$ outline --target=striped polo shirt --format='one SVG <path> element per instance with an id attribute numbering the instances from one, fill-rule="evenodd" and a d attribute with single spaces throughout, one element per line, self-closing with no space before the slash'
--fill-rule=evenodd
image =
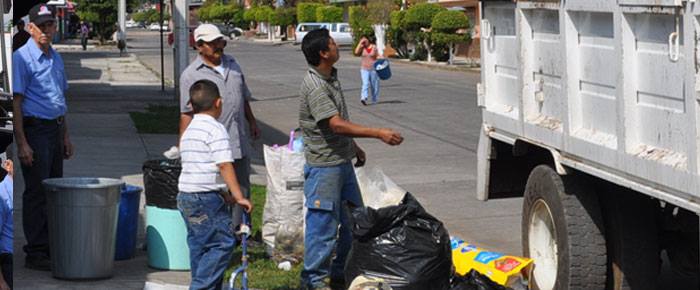
<path id="1" fill-rule="evenodd" d="M 233 162 L 233 158 L 229 142 L 229 136 L 224 126 L 211 116 L 206 114 L 195 114 L 192 121 L 184 132 L 180 142 L 180 149 L 182 168 L 178 184 L 178 188 L 180 192 L 192 193 L 198 192 L 215 191 L 225 187 L 217 165 L 226 162 Z"/>
<path id="2" fill-rule="evenodd" d="M 355 155 L 352 144 L 353 138 L 336 134 L 331 129 L 328 122 L 320 122 L 339 113 L 344 120 L 349 120 L 347 107 L 337 75 L 337 69 L 333 69 L 331 76 L 327 77 L 322 75 L 315 68 L 310 67 L 302 83 L 300 91 L 300 102 L 299 125 L 302 131 L 305 156 L 308 165 L 321 167 L 334 166 L 351 160 Z"/>

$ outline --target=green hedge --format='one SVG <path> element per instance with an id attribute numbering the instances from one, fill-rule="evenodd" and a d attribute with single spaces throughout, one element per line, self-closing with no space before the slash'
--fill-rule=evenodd
<path id="1" fill-rule="evenodd" d="M 412 30 L 418 30 L 421 28 L 427 28 L 431 27 L 433 20 L 434 16 L 441 12 L 446 11 L 447 9 L 437 4 L 433 3 L 421 3 L 415 5 L 408 9 L 405 18 L 407 29 Z"/>
<path id="2" fill-rule="evenodd" d="M 316 22 L 329 22 L 334 23 L 339 22 L 343 22 L 343 10 L 341 7 L 331 6 L 326 6 L 320 7 L 316 10 Z"/>
<path id="3" fill-rule="evenodd" d="M 272 25 L 277 25 L 285 27 L 289 25 L 294 25 L 296 18 L 296 9 L 292 8 L 277 8 L 270 15 L 269 23 Z"/>
<path id="4" fill-rule="evenodd" d="M 453 33 L 460 29 L 467 29 L 469 26 L 469 21 L 467 17 L 463 12 L 459 11 L 444 11 L 437 14 L 433 19 L 431 27 L 435 30 L 448 33 Z"/>
<path id="5" fill-rule="evenodd" d="M 260 22 L 268 22 L 273 14 L 274 14 L 274 10 L 271 7 L 267 6 L 262 6 L 257 9 L 255 15 L 255 21 Z"/>
<path id="6" fill-rule="evenodd" d="M 243 19 L 248 22 L 255 22 L 256 20 L 256 16 L 258 8 L 259 7 L 251 7 L 245 11 L 243 15 Z"/>
<path id="7" fill-rule="evenodd" d="M 352 29 L 353 41 L 353 47 L 357 46 L 357 44 L 364 35 L 365 37 L 374 36 L 374 33 L 371 22 L 368 18 L 368 12 L 366 8 L 362 6 L 350 6 L 349 9 L 349 23 Z"/>
<path id="8" fill-rule="evenodd" d="M 204 6 L 197 11 L 198 17 L 201 20 L 206 22 L 227 23 L 232 23 L 236 25 L 236 26 L 240 26 L 245 23 L 243 16 L 244 13 L 243 8 L 233 4 L 226 5 L 222 4 L 216 4 L 212 5 Z"/>
<path id="9" fill-rule="evenodd" d="M 399 11 L 392 11 L 390 15 L 390 26 L 391 26 L 398 29 L 405 29 L 406 27 L 405 16 L 406 18 L 406 10 L 401 10 Z"/>
<path id="10" fill-rule="evenodd" d="M 297 21 L 298 23 L 307 22 L 317 22 L 317 9 L 323 6 L 322 4 L 318 3 L 298 3 L 296 9 Z"/>
<path id="11" fill-rule="evenodd" d="M 431 35 L 431 40 L 436 44 L 442 44 L 446 45 L 450 44 L 465 43 L 470 41 L 470 36 L 467 34 L 441 33 L 443 32 L 432 32 Z"/>

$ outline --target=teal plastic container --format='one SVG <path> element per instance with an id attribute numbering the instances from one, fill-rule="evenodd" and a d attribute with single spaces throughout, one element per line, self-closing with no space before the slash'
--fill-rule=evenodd
<path id="1" fill-rule="evenodd" d="M 148 259 L 149 266 L 154 268 L 166 270 L 190 270 L 189 249 L 187 243 L 187 229 L 183 219 L 179 211 L 172 209 L 164 209 L 152 206 L 146 206 L 146 216 L 147 226 L 146 231 Z"/>

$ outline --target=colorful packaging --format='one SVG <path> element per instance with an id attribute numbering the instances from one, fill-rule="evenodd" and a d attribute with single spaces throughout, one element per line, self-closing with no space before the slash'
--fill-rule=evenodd
<path id="1" fill-rule="evenodd" d="M 457 274 L 463 276 L 473 269 L 486 276 L 493 281 L 504 286 L 511 286 L 515 283 L 521 281 L 529 272 L 533 262 L 532 259 L 505 255 L 499 253 L 486 251 L 475 246 L 467 243 L 457 237 L 452 237 L 450 241 L 451 245 L 453 262 Z"/>

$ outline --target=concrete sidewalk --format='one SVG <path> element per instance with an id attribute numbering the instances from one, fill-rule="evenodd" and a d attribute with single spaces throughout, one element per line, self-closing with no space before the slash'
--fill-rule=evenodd
<path id="1" fill-rule="evenodd" d="M 120 57 L 117 49 L 92 48 L 84 52 L 71 45 L 63 45 L 58 48 L 64 59 L 70 87 L 67 93 L 68 107 L 67 122 L 71 139 L 75 149 L 75 156 L 64 164 L 65 177 L 101 177 L 120 178 L 130 184 L 143 186 L 142 171 L 141 167 L 144 161 L 153 158 L 162 158 L 161 153 L 177 142 L 177 135 L 138 134 L 127 112 L 143 110 L 148 104 L 177 105 L 171 90 L 165 93 L 160 91 L 160 80 L 132 55 Z M 24 255 L 22 248 L 25 242 L 22 226 L 22 193 L 24 188 L 21 172 L 18 167 L 15 182 L 15 238 L 14 281 L 15 289 L 187 289 L 189 282 L 189 272 L 179 271 L 161 271 L 147 267 L 147 253 L 142 250 L 145 238 L 144 223 L 144 210 L 145 196 L 141 196 L 138 249 L 136 257 L 130 260 L 115 262 L 114 275 L 111 279 L 95 281 L 65 281 L 52 278 L 51 273 L 24 269 Z M 263 174 L 252 176 L 253 182 L 264 184 L 264 169 L 257 167 L 253 170 Z"/>

